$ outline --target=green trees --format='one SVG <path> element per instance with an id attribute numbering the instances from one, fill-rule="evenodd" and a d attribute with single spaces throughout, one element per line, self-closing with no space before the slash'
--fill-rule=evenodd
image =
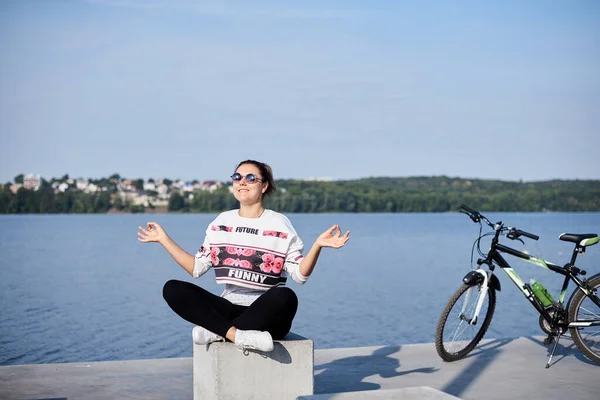
<path id="1" fill-rule="evenodd" d="M 13 195 L 11 191 L 10 190 L 10 184 L 5 184 L 7 185 L 0 185 L 0 214 L 4 214 L 9 213 L 9 205 L 11 202 Z"/>
<path id="2" fill-rule="evenodd" d="M 453 178 L 441 177 L 385 178 L 368 178 L 359 180 L 330 182 L 280 181 L 278 186 L 287 190 L 277 192 L 265 201 L 267 206 L 282 212 L 440 212 L 457 211 L 460 204 L 464 203 L 484 211 L 600 211 L 600 181 L 554 181 L 529 183 Z"/>
<path id="3" fill-rule="evenodd" d="M 184 210 L 185 206 L 185 202 L 183 197 L 182 196 L 179 192 L 173 192 L 170 197 L 169 199 L 168 206 L 168 210 L 171 211 L 179 211 Z"/>
<path id="4" fill-rule="evenodd" d="M 0 185 L 0 214 L 9 213 L 19 214 L 56 213 L 106 213 L 112 206 L 109 192 L 99 192 L 92 194 L 85 193 L 68 190 L 63 193 L 60 192 L 55 194 L 53 189 L 49 187 L 43 187 L 36 191 L 19 188 L 15 194 L 12 193 L 9 185 Z"/>
<path id="5" fill-rule="evenodd" d="M 358 212 L 440 212 L 457 211 L 462 202 L 481 211 L 600 211 L 600 181 L 559 180 L 543 182 L 512 182 L 488 180 L 473 180 L 444 177 L 429 177 L 395 178 L 381 177 L 348 181 L 322 182 L 291 180 L 277 181 L 278 190 L 272 196 L 265 199 L 265 206 L 276 211 L 291 213 Z M 73 184 L 63 192 L 56 192 L 45 180 L 37 191 L 20 188 L 15 194 L 10 190 L 11 184 L 0 185 L 0 213 L 103 213 L 113 209 L 125 212 L 145 212 L 144 206 L 134 206 L 131 200 L 135 193 L 127 193 L 129 201 L 117 193 L 116 174 L 109 179 L 105 178 L 92 182 L 103 189 L 90 194 L 77 190 Z M 179 212 L 200 212 L 215 213 L 235 208 L 239 205 L 226 186 L 212 192 L 199 190 L 184 195 L 176 190 L 172 190 L 168 203 L 168 211 Z M 140 178 L 135 183 L 143 186 Z M 147 192 L 151 196 L 157 193 Z"/>

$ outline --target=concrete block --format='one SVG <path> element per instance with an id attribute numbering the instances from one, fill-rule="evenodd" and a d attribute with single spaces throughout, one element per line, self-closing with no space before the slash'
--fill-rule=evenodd
<path id="1" fill-rule="evenodd" d="M 217 342 L 206 345 L 193 345 L 193 378 L 194 400 L 232 400 L 239 399 L 250 400 L 255 399 L 268 400 L 295 399 L 299 396 L 314 394 L 314 346 L 313 341 L 290 332 L 283 340 L 274 341 L 274 350 L 268 353 L 249 351 L 244 354 L 238 347 L 231 343 Z"/>
<path id="2" fill-rule="evenodd" d="M 346 400 L 391 399 L 416 400 L 460 400 L 459 398 L 449 394 L 427 386 L 413 387 L 390 389 L 351 392 L 323 394 L 307 396 L 299 396 L 296 400 Z"/>

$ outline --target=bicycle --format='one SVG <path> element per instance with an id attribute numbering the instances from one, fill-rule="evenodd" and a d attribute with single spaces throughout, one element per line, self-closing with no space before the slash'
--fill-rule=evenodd
<path id="1" fill-rule="evenodd" d="M 466 274 L 461 285 L 452 296 L 441 313 L 436 329 L 435 344 L 438 355 L 445 361 L 455 361 L 464 358 L 476 347 L 488 329 L 494 313 L 496 302 L 496 292 L 501 290 L 500 282 L 494 271 L 496 266 L 501 268 L 540 314 L 539 324 L 544 333 L 548 335 L 544 341 L 545 346 L 555 342 L 545 369 L 549 367 L 560 338 L 569 330 L 574 343 L 584 356 L 596 363 L 600 363 L 600 272 L 586 279 L 579 278 L 587 273 L 575 266 L 577 256 L 585 252 L 586 248 L 599 242 L 598 234 L 561 234 L 559 240 L 575 243 L 570 262 L 561 267 L 557 265 L 504 245 L 499 242 L 500 235 L 524 243 L 521 237 L 538 240 L 539 236 L 505 225 L 502 221 L 493 223 L 480 213 L 462 204 L 459 211 L 468 215 L 474 223 L 479 223 L 480 227 L 479 238 L 473 243 L 472 260 L 476 245 L 481 258 L 477 260 L 477 268 Z M 504 258 L 501 253 L 522 259 L 564 276 L 564 281 L 557 301 L 542 287 L 536 284 L 525 283 Z M 493 236 L 489 252 L 485 255 L 481 250 L 480 245 L 481 239 L 488 236 Z M 565 306 L 564 300 L 570 280 L 577 285 Z M 494 231 L 482 234 L 483 223 L 487 224 Z"/>

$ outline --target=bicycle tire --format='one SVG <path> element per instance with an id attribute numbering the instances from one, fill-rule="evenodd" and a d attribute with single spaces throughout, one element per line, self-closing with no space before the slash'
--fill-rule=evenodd
<path id="1" fill-rule="evenodd" d="M 469 289 L 472 289 L 471 294 L 477 294 L 468 297 L 469 304 L 467 304 L 465 311 L 467 315 L 475 310 L 479 292 L 481 285 L 470 286 L 462 284 L 455 292 L 447 303 L 440 316 L 436 330 L 435 344 L 438 355 L 444 360 L 449 362 L 460 360 L 469 354 L 477 345 L 483 337 L 487 330 L 491 322 L 495 308 L 496 300 L 496 294 L 494 288 L 488 288 L 488 292 L 479 316 L 479 322 L 484 314 L 483 323 L 478 322 L 474 325 L 470 325 L 466 320 L 468 318 L 461 314 L 462 307 L 461 298 L 465 301 Z M 457 340 L 459 335 L 467 330 L 475 333 L 472 339 L 468 340 Z M 454 318 L 448 319 L 456 304 L 459 304 L 458 311 L 459 315 Z M 458 320 L 458 325 L 455 330 L 447 324 L 454 323 Z M 447 339 L 443 338 L 445 333 L 449 333 L 452 335 Z"/>
<path id="2" fill-rule="evenodd" d="M 570 328 L 571 337 L 582 354 L 592 361 L 596 363 L 600 364 L 600 327 L 594 326 L 595 327 L 577 328 Z M 569 323 L 591 316 L 598 318 L 600 315 L 600 308 L 590 300 L 582 291 L 578 289 L 571 301 L 569 308 Z M 597 297 L 600 293 L 600 275 L 592 277 L 587 283 L 594 291 Z M 582 306 L 587 298 L 588 301 L 583 308 Z M 587 332 L 584 337 L 583 332 Z"/>

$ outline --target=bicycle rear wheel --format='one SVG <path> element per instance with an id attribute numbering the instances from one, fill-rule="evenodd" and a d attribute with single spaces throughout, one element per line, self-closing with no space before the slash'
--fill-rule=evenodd
<path id="1" fill-rule="evenodd" d="M 576 345 L 583 354 L 592 361 L 600 364 L 600 326 L 592 326 L 590 327 L 584 327 L 570 328 L 571 337 Z M 587 296 L 579 289 L 575 295 L 574 295 L 569 308 L 569 323 L 577 321 L 594 320 L 600 319 L 600 308 Z M 588 284 L 593 290 L 595 296 L 600 296 L 600 274 L 589 279 Z"/>
<path id="2" fill-rule="evenodd" d="M 483 337 L 491 322 L 495 308 L 496 300 L 496 294 L 494 288 L 489 288 L 479 314 L 478 320 L 471 324 L 481 289 L 481 285 L 469 286 L 463 283 L 450 299 L 442 312 L 437 325 L 435 343 L 438 355 L 446 361 L 455 361 L 463 358 L 472 351 Z"/>

